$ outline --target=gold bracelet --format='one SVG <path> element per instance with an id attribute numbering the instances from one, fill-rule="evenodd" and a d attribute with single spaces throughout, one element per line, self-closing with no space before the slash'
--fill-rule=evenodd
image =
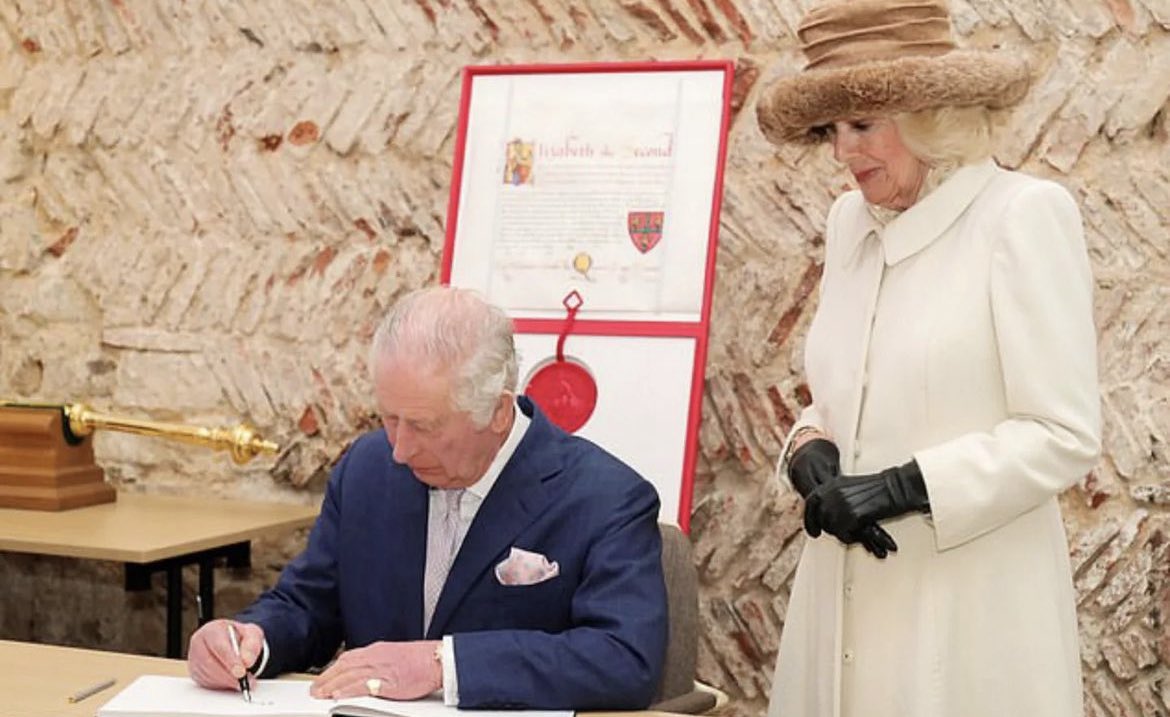
<path id="1" fill-rule="evenodd" d="M 823 432 L 818 427 L 811 425 L 806 425 L 797 429 L 788 442 L 787 450 L 783 458 L 783 464 L 787 464 L 795 450 L 800 437 L 808 433 L 819 433 Z"/>

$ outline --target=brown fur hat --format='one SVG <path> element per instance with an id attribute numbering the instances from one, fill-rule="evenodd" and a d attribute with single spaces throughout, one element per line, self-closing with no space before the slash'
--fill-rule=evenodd
<path id="1" fill-rule="evenodd" d="M 819 137 L 816 128 L 838 121 L 916 111 L 943 106 L 984 105 L 995 109 L 1015 104 L 1024 96 L 1032 79 L 1026 58 L 1010 52 L 956 49 L 944 0 L 831 0 L 807 12 L 797 32 L 808 63 L 802 72 L 783 78 L 767 89 L 756 110 L 763 135 L 776 144 Z"/>

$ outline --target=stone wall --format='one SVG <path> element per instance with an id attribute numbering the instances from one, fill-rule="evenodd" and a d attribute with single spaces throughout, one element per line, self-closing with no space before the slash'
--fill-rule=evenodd
<path id="1" fill-rule="evenodd" d="M 796 63 L 792 30 L 806 3 L 789 0 L 140 0 L 0 0 L 0 396 L 90 400 L 102 408 L 160 419 L 224 424 L 245 417 L 287 448 L 276 460 L 238 468 L 212 454 L 127 436 L 99 435 L 97 458 L 120 489 L 306 502 L 317 500 L 331 464 L 350 439 L 374 422 L 363 357 L 372 324 L 396 294 L 437 280 L 462 69 L 465 64 L 694 58 L 733 58 L 737 67 L 693 526 L 702 580 L 701 677 L 733 695 L 732 715 L 760 714 L 766 700 L 790 579 L 802 543 L 797 502 L 769 479 L 782 436 L 802 400 L 799 352 L 815 300 L 825 211 L 846 180 L 821 150 L 774 149 L 761 138 L 753 112 L 762 88 L 780 67 Z M 1003 121 L 1002 163 L 1064 182 L 1083 207 L 1095 275 L 1106 452 L 1093 474 L 1063 498 L 1078 587 L 1089 715 L 1154 715 L 1170 713 L 1170 301 L 1170 119 L 1170 4 L 1165 0 L 952 0 L 956 27 L 969 43 L 1026 48 L 1036 57 L 1040 81 L 1024 105 Z M 126 594 L 113 564 L 0 554 L 0 636 L 158 653 L 162 645 L 161 592 Z M 222 613 L 242 606 L 298 547 L 304 535 L 259 544 L 253 573 L 223 576 L 218 604 Z"/>

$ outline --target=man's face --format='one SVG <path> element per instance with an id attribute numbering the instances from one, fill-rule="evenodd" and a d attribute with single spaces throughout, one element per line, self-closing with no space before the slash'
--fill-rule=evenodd
<path id="1" fill-rule="evenodd" d="M 408 360 L 396 358 L 380 358 L 376 369 L 374 390 L 378 408 L 395 460 L 408 466 L 420 481 L 435 488 L 466 488 L 481 478 L 497 452 L 510 425 L 510 413 L 505 414 L 506 399 L 502 400 L 486 427 L 476 427 L 469 415 L 454 408 L 450 399 L 452 386 L 450 372 L 421 367 Z"/>

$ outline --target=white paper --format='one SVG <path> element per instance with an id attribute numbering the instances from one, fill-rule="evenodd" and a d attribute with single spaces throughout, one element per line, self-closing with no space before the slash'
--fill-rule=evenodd
<path id="1" fill-rule="evenodd" d="M 337 708 L 350 714 L 393 715 L 400 717 L 456 717 L 461 714 L 457 708 L 445 706 L 438 696 L 416 701 L 402 702 L 367 697 L 338 700 L 320 700 L 309 696 L 309 680 L 259 680 L 253 691 L 253 703 L 246 702 L 239 692 L 210 690 L 197 686 L 190 678 L 150 675 L 140 677 L 115 696 L 97 712 L 98 717 L 143 717 L 150 715 L 165 717 L 325 717 Z M 573 711 L 477 711 L 477 717 L 572 717 Z"/>
<path id="2" fill-rule="evenodd" d="M 487 75 L 473 77 L 451 275 L 452 285 L 477 288 L 516 317 L 543 318 L 563 316 L 562 298 L 574 288 L 587 298 L 580 319 L 698 321 L 701 313 L 720 135 L 724 73 L 721 69 L 696 71 Z"/>
<path id="3" fill-rule="evenodd" d="M 696 347 L 695 339 L 678 337 L 625 337 L 570 334 L 565 343 L 565 354 L 586 366 L 592 374 L 598 389 L 597 404 L 589 420 L 575 433 L 598 444 L 631 466 L 655 486 L 661 500 L 660 521 L 678 526 L 686 445 L 686 434 Z M 546 334 L 517 334 L 515 340 L 519 355 L 521 392 L 535 367 L 556 355 L 557 336 Z"/>
<path id="4" fill-rule="evenodd" d="M 335 702 L 316 700 L 309 697 L 309 683 L 305 681 L 259 681 L 253 692 L 254 702 L 246 702 L 238 692 L 208 690 L 198 686 L 188 678 L 146 675 L 138 678 L 99 710 L 98 717 L 154 714 L 235 716 L 252 715 L 277 715 L 300 716 L 326 715 Z"/>

